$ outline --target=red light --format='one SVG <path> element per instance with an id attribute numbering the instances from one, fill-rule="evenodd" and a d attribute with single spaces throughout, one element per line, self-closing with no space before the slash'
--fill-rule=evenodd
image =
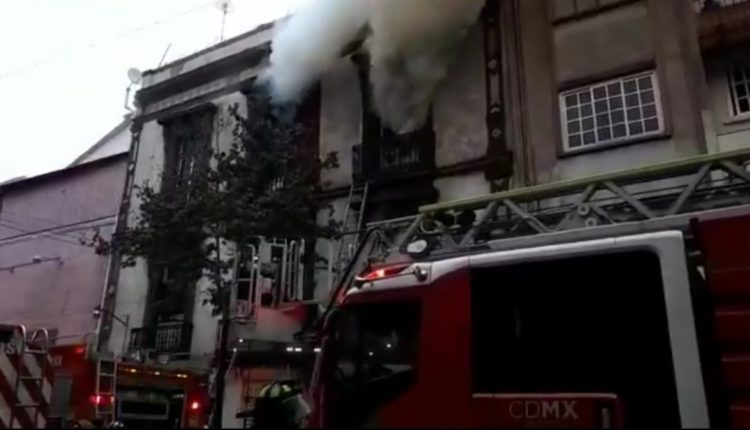
<path id="1" fill-rule="evenodd" d="M 200 403 L 197 401 L 192 401 L 190 405 L 190 409 L 193 411 L 198 411 L 196 410 L 200 409 Z"/>
<path id="2" fill-rule="evenodd" d="M 86 352 L 86 348 L 83 346 L 79 346 L 81 347 L 77 347 L 74 352 L 77 354 L 84 354 Z"/>
<path id="3" fill-rule="evenodd" d="M 364 281 L 373 281 L 385 278 L 391 276 L 397 275 L 405 269 L 411 265 L 409 264 L 399 264 L 401 265 L 396 265 L 382 268 L 375 270 L 367 274 L 360 279 Z"/>
<path id="4" fill-rule="evenodd" d="M 106 404 L 108 404 L 112 402 L 112 396 L 92 395 L 90 398 L 91 403 L 96 406 L 100 406 Z"/>

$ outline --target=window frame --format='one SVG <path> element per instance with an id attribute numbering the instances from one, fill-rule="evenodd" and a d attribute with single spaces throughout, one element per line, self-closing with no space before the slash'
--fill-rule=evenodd
<path id="1" fill-rule="evenodd" d="M 559 12 L 558 5 L 553 5 L 552 16 L 553 14 L 552 20 L 553 24 L 556 24 L 596 15 L 607 12 L 607 11 L 639 1 L 640 0 L 611 0 L 607 2 L 603 2 L 603 0 L 593 0 L 594 5 L 591 7 L 578 9 L 577 4 L 578 0 L 572 0 L 573 6 L 573 11 L 566 13 Z"/>
<path id="2" fill-rule="evenodd" d="M 750 108 L 745 112 L 740 112 L 739 97 L 736 93 L 735 88 L 736 83 L 733 77 L 733 68 L 737 65 L 743 66 L 750 69 L 750 59 L 744 58 L 746 59 L 736 59 L 731 61 L 725 72 L 727 99 L 729 118 L 730 121 L 740 121 L 750 119 Z M 747 87 L 748 93 L 745 97 L 750 105 L 750 73 L 744 82 Z"/>
<path id="3" fill-rule="evenodd" d="M 633 143 L 645 140 L 650 140 L 664 136 L 667 132 L 667 122 L 658 72 L 654 68 L 642 72 L 618 76 L 607 80 L 600 80 L 558 92 L 558 104 L 563 155 L 574 154 Z M 605 87 L 616 83 L 623 87 L 625 82 L 646 77 L 650 78 L 654 96 L 653 104 L 655 105 L 658 129 L 634 135 L 630 134 L 627 116 L 628 106 L 624 99 L 626 94 L 621 93 L 623 101 L 622 107 L 627 135 L 628 136 L 598 141 L 589 144 L 583 143 L 575 147 L 570 147 L 570 135 L 568 126 L 567 107 L 565 101 L 566 97 L 586 91 L 590 94 L 598 87 Z M 612 122 L 611 115 L 612 109 L 608 107 L 606 112 L 610 115 L 610 126 Z M 591 116 L 595 119 L 597 115 L 595 109 Z M 645 103 L 639 102 L 638 106 L 642 108 Z M 594 128 L 595 133 L 598 129 L 596 122 Z M 591 94 L 592 106 L 595 100 Z"/>

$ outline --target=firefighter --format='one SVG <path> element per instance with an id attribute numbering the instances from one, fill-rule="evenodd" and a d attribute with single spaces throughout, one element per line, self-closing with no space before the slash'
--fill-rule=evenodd
<path id="1" fill-rule="evenodd" d="M 306 420 L 311 411 L 307 403 L 302 396 L 301 390 L 288 383 L 282 382 L 273 382 L 263 387 L 255 401 L 253 417 L 253 428 L 266 429 L 285 428 L 289 429 L 294 428 L 303 428 Z"/>

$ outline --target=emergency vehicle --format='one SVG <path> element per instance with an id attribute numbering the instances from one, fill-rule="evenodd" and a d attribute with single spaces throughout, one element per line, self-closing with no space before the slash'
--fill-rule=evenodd
<path id="1" fill-rule="evenodd" d="M 55 427 L 69 427 L 76 423 L 86 422 L 105 425 L 116 419 L 127 426 L 139 428 L 202 428 L 208 421 L 208 378 L 205 374 L 154 364 L 146 364 L 124 358 L 95 352 L 84 343 L 50 348 L 49 355 L 55 378 L 55 386 L 51 416 Z"/>
<path id="2" fill-rule="evenodd" d="M 750 427 L 750 150 L 695 157 L 624 172 L 495 193 L 474 198 L 422 207 L 416 216 L 369 225 L 365 232 L 353 232 L 359 247 L 338 273 L 340 282 L 312 340 L 318 353 L 310 390 L 313 427 L 545 427 L 610 428 L 654 425 L 658 428 Z"/>
<path id="3" fill-rule="evenodd" d="M 53 380 L 52 368 L 48 349 L 49 341 L 49 334 L 45 328 L 31 332 L 24 325 L 0 325 L 0 428 L 45 428 L 47 423 Z"/>

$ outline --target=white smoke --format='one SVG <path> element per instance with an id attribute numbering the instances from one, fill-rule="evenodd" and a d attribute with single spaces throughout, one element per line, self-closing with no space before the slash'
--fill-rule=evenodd
<path id="1" fill-rule="evenodd" d="M 316 0 L 311 6 L 292 17 L 274 38 L 269 75 L 277 99 L 285 101 L 297 98 L 335 64 L 344 48 L 362 34 L 362 29 L 370 29 L 364 46 L 370 55 L 371 67 L 371 79 L 376 109 L 385 123 L 395 131 L 404 132 L 416 129 L 426 120 L 430 103 L 438 86 L 445 78 L 451 61 L 468 28 L 476 21 L 485 0 Z"/>

